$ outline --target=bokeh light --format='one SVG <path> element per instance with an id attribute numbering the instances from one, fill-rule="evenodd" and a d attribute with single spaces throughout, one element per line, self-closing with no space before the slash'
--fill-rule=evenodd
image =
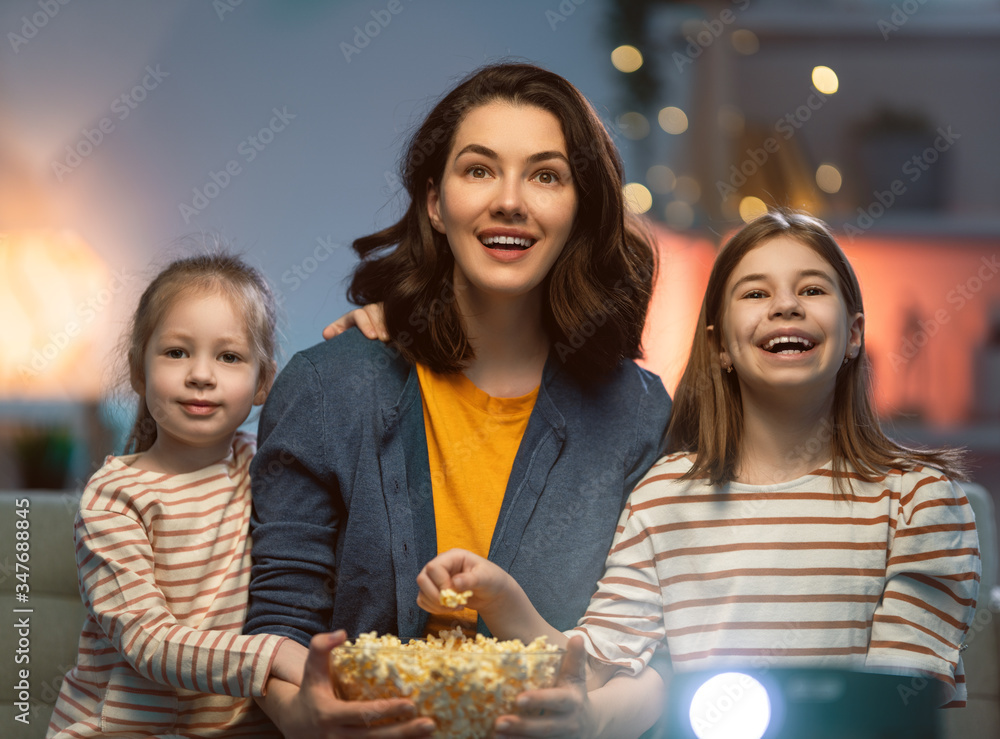
<path id="1" fill-rule="evenodd" d="M 755 33 L 746 29 L 738 29 L 733 32 L 730 38 L 733 48 L 739 53 L 745 55 L 751 55 L 756 53 L 759 49 L 759 39 Z"/>
<path id="2" fill-rule="evenodd" d="M 624 186 L 624 198 L 627 206 L 633 213 L 640 214 L 645 213 L 652 207 L 652 195 L 649 189 L 640 183 L 629 183 Z"/>
<path id="3" fill-rule="evenodd" d="M 688 128 L 688 118 L 684 111 L 674 106 L 669 106 L 662 109 L 658 115 L 658 122 L 662 129 L 668 133 L 673 134 L 680 134 L 685 132 Z"/>
<path id="4" fill-rule="evenodd" d="M 632 140 L 639 140 L 645 138 L 650 133 L 650 125 L 646 117 L 638 112 L 626 112 L 619 117 L 617 123 L 619 128 L 624 136 Z"/>
<path id="5" fill-rule="evenodd" d="M 824 163 L 818 167 L 815 175 L 815 179 L 818 186 L 823 191 L 831 194 L 839 192 L 842 186 L 842 175 L 838 168 L 831 164 Z"/>
<path id="6" fill-rule="evenodd" d="M 647 170 L 646 179 L 648 185 L 651 190 L 658 194 L 667 194 L 672 191 L 676 183 L 676 179 L 675 175 L 671 169 L 664 165 L 654 165 Z"/>
<path id="7" fill-rule="evenodd" d="M 614 67 L 618 70 L 625 73 L 630 73 L 639 69 L 643 63 L 643 58 L 641 53 L 636 47 L 629 45 L 621 45 L 612 51 L 611 56 L 611 60 Z"/>
<path id="8" fill-rule="evenodd" d="M 675 197 L 679 200 L 691 204 L 695 203 L 701 198 L 701 187 L 697 180 L 693 177 L 685 175 L 677 178 L 674 189 Z"/>
<path id="9" fill-rule="evenodd" d="M 664 212 L 664 216 L 667 223 L 670 227 L 679 230 L 684 230 L 692 227 L 695 219 L 694 212 L 690 204 L 677 200 L 667 204 Z"/>
<path id="10" fill-rule="evenodd" d="M 839 88 L 839 80 L 835 72 L 830 67 L 824 66 L 816 66 L 812 71 L 812 83 L 819 92 L 826 94 L 833 94 L 837 92 Z"/>
<path id="11" fill-rule="evenodd" d="M 757 197 L 753 196 L 747 196 L 741 199 L 739 206 L 739 214 L 742 220 L 747 223 L 767 213 L 768 209 L 764 201 Z"/>

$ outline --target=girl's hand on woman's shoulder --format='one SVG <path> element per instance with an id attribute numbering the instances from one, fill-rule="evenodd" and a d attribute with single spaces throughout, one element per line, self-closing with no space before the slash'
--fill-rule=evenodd
<path id="1" fill-rule="evenodd" d="M 353 327 L 357 327 L 367 338 L 388 342 L 390 338 L 386 326 L 382 303 L 373 303 L 360 308 L 354 309 L 345 314 L 324 328 L 323 333 L 324 339 L 328 340 Z"/>

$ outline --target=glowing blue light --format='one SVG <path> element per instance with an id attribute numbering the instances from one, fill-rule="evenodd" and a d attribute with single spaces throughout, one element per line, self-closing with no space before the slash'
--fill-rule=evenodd
<path id="1" fill-rule="evenodd" d="M 760 739 L 767 728 L 771 714 L 771 703 L 766 690 L 762 684 L 749 675 L 733 672 L 715 675 L 701 685 L 692 698 L 689 714 L 692 728 L 698 739 Z"/>

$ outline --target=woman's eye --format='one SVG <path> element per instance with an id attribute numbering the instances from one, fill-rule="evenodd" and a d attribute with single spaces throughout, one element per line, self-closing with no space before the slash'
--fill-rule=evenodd
<path id="1" fill-rule="evenodd" d="M 540 173 L 535 177 L 543 184 L 554 184 L 558 182 L 559 178 L 557 174 L 553 172 L 549 171 L 545 171 Z"/>
<path id="2" fill-rule="evenodd" d="M 468 172 L 471 177 L 477 179 L 485 179 L 488 175 L 488 171 L 485 167 L 479 166 L 474 166 L 469 168 Z"/>

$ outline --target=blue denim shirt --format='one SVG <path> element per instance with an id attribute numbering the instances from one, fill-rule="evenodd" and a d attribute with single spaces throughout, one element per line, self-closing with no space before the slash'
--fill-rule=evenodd
<path id="1" fill-rule="evenodd" d="M 437 553 L 433 503 L 421 396 L 416 371 L 392 349 L 353 330 L 295 355 L 277 378 L 260 419 L 258 452 L 251 467 L 253 503 L 251 525 L 253 565 L 245 633 L 282 633 L 304 644 L 315 634 L 343 627 L 351 638 L 370 630 L 408 637 L 422 636 L 427 614 L 416 605 L 416 578 L 423 565 Z M 515 458 L 488 556 L 517 579 L 543 617 L 561 631 L 572 627 L 584 611 L 599 579 L 627 495 L 660 454 L 671 402 L 658 377 L 627 360 L 606 380 L 592 388 L 580 385 L 550 356 L 527 428 Z"/>

